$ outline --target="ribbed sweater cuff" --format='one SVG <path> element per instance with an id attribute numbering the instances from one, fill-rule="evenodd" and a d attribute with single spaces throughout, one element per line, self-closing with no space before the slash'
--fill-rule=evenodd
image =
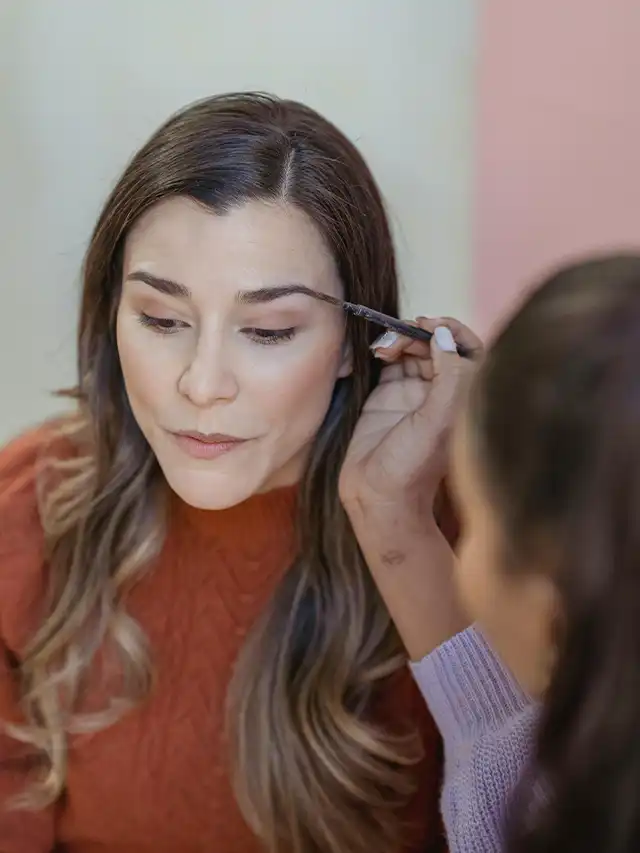
<path id="1" fill-rule="evenodd" d="M 512 675 L 500 661 L 476 628 L 471 627 L 451 639 L 420 661 L 410 664 L 413 674 L 445 741 L 451 742 L 480 736 L 498 730 L 514 715 L 531 705 L 531 700 L 522 690 Z"/>

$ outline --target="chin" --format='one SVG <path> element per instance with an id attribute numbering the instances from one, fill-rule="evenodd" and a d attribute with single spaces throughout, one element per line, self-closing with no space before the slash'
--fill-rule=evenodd
<path id="1" fill-rule="evenodd" d="M 165 472 L 165 477 L 170 487 L 184 503 L 196 509 L 213 511 L 228 509 L 244 502 L 261 490 L 261 481 L 218 476 L 210 472 Z"/>

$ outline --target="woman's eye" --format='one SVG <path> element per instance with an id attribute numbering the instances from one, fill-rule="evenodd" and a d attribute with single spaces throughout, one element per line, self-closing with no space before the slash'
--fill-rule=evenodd
<path id="1" fill-rule="evenodd" d="M 168 318 L 155 317 L 147 314 L 145 312 L 141 312 L 138 319 L 142 325 L 155 331 L 161 334 L 170 334 L 174 333 L 180 329 L 189 326 L 182 321 Z"/>
<path id="2" fill-rule="evenodd" d="M 290 340 L 293 338 L 296 332 L 296 327 L 276 330 L 272 329 L 264 329 L 252 327 L 243 329 L 243 333 L 259 344 L 266 345 L 275 344 Z"/>

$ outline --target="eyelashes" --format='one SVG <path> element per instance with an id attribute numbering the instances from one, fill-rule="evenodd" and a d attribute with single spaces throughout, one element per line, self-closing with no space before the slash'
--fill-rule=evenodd
<path id="1" fill-rule="evenodd" d="M 250 339 L 261 345 L 272 345 L 291 340 L 295 336 L 297 329 L 293 327 L 282 329 L 265 329 L 254 327 L 246 327 L 240 331 Z M 142 312 L 137 316 L 141 325 L 152 330 L 157 334 L 166 335 L 174 334 L 185 328 L 189 328 L 189 324 L 179 320 L 157 317 Z"/>
<path id="2" fill-rule="evenodd" d="M 242 330 L 248 336 L 253 340 L 263 345 L 274 344 L 291 340 L 296 333 L 296 329 L 293 327 L 277 330 L 270 330 L 253 327 L 249 327 Z"/>
<path id="3" fill-rule="evenodd" d="M 162 334 L 170 334 L 174 333 L 180 329 L 187 327 L 187 324 L 177 320 L 155 317 L 142 312 L 138 316 L 139 322 L 145 327 L 150 328 L 156 332 Z"/>

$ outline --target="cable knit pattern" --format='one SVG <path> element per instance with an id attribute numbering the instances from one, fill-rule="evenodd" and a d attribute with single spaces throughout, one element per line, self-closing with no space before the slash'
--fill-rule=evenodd
<path id="1" fill-rule="evenodd" d="M 441 805 L 450 853 L 497 853 L 503 849 L 503 832 L 510 799 L 529 755 L 534 736 L 538 709 L 524 693 L 475 628 L 470 628 L 444 644 L 429 656 L 411 666 L 414 676 L 443 736 L 445 751 L 445 774 Z"/>
<path id="2" fill-rule="evenodd" d="M 66 795 L 56 807 L 37 814 L 4 810 L 5 799 L 23 789 L 28 780 L 24 748 L 0 732 L 0 853 L 170 853 L 258 853 L 262 849 L 242 819 L 232 794 L 223 725 L 226 690 L 240 646 L 290 563 L 294 550 L 295 489 L 281 489 L 222 512 L 200 512 L 174 499 L 166 542 L 160 557 L 126 598 L 129 612 L 141 623 L 149 639 L 157 672 L 157 682 L 148 701 L 113 726 L 97 734 L 72 738 Z M 21 438 L 0 453 L 0 720 L 20 720 L 14 665 L 41 614 L 46 568 L 43 558 L 43 538 L 35 502 L 34 472 L 44 433 L 36 432 Z M 439 742 L 435 726 L 409 673 L 404 672 L 385 698 L 389 725 L 413 718 L 424 734 L 426 757 L 418 769 L 418 789 L 407 818 L 415 829 L 415 841 L 406 850 L 424 853 L 442 834 L 437 802 L 440 783 Z M 105 691 L 97 674 L 90 702 L 95 706 Z"/>

